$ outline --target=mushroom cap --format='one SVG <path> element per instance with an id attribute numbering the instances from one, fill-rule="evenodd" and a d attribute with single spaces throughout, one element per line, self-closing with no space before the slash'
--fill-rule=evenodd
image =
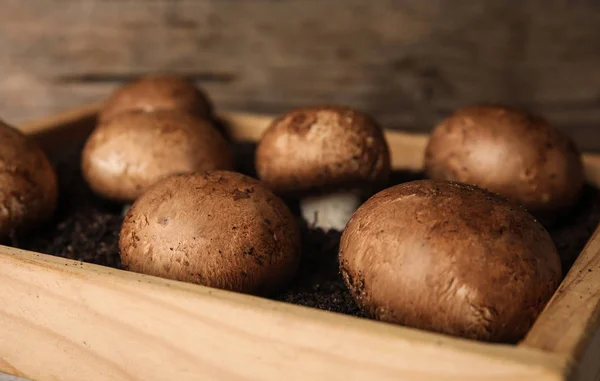
<path id="1" fill-rule="evenodd" d="M 104 105 L 98 117 L 100 123 L 104 123 L 122 113 L 132 111 L 148 111 L 170 109 L 178 109 L 193 113 L 201 117 L 210 118 L 212 113 L 213 106 L 207 95 L 190 81 L 178 76 L 162 74 L 145 76 L 124 85 L 115 90 Z"/>
<path id="2" fill-rule="evenodd" d="M 58 192 L 57 178 L 54 169 L 44 151 L 32 140 L 16 129 L 0 121 L 0 237 L 5 237 L 12 232 L 34 228 L 51 217 L 56 207 Z"/>
<path id="3" fill-rule="evenodd" d="M 209 121 L 178 110 L 160 110 L 153 112 L 132 112 L 120 115 L 101 125 L 97 126 L 86 142 L 82 156 L 82 172 L 90 187 L 98 194 L 106 198 L 126 202 L 134 200 L 156 181 L 173 174 L 179 173 L 233 168 L 233 156 L 228 143 Z"/>
<path id="4" fill-rule="evenodd" d="M 547 215 L 575 204 L 579 197 L 584 184 L 584 172 L 581 156 L 572 141 L 541 118 L 517 110 L 499 106 L 471 106 L 462 108 L 438 125 L 434 131 L 427 146 L 425 158 L 425 171 L 431 179 L 458 181 L 478 186 L 500 194 L 525 207 L 533 213 L 540 215 Z"/>
<path id="5" fill-rule="evenodd" d="M 561 264 L 552 240 L 544 228 L 525 210 L 490 192 L 464 184 L 443 181 L 419 180 L 387 188 L 372 197 L 358 209 L 346 227 L 340 242 L 340 265 L 345 281 L 358 303 L 368 315 L 380 320 L 467 338 L 503 342 L 516 342 L 527 332 L 561 281 Z"/>
<path id="6" fill-rule="evenodd" d="M 389 149 L 382 130 L 378 124 L 369 116 L 353 109 L 339 106 L 321 106 L 294 110 L 276 119 L 265 132 L 260 141 L 256 153 L 256 167 L 257 173 L 262 182 L 277 193 L 287 194 L 326 188 L 362 187 L 374 184 L 378 186 L 387 181 L 390 173 L 390 158 Z"/>
<path id="7" fill-rule="evenodd" d="M 256 180 L 238 173 L 226 171 L 176 175 L 163 180 L 153 186 L 133 204 L 123 223 L 119 244 L 123 266 L 132 271 L 234 291 L 255 294 L 267 294 L 278 289 L 292 278 L 298 267 L 300 256 L 300 235 L 293 215 L 284 203 Z"/>

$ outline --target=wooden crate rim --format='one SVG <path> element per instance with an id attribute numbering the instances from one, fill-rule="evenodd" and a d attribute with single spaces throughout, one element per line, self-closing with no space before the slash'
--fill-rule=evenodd
<path id="1" fill-rule="evenodd" d="M 45 119 L 25 123 L 19 126 L 20 130 L 30 135 L 46 135 L 59 126 L 67 127 L 82 120 L 94 118 L 102 106 L 101 102 L 84 105 L 49 117 Z M 232 111 L 225 111 L 218 114 L 219 118 L 235 128 L 230 131 L 233 139 L 240 140 L 255 141 L 259 139 L 265 127 L 275 118 L 271 115 Z M 399 145 L 408 151 L 405 155 L 392 155 L 392 167 L 397 168 L 420 168 L 423 159 L 417 153 L 424 149 L 428 139 L 428 134 L 412 133 L 395 130 L 386 130 L 386 137 L 391 145 Z M 600 153 L 583 152 L 582 156 L 588 181 L 600 187 Z M 243 125 L 250 128 L 236 128 Z"/>
<path id="2" fill-rule="evenodd" d="M 394 379 L 437 380 L 452 379 L 561 380 L 588 377 L 574 367 L 585 360 L 586 355 L 600 346 L 592 336 L 598 329 L 600 283 L 588 269 L 600 270 L 600 234 L 597 230 L 526 338 L 518 346 L 482 343 L 348 316 L 261 298 L 128 272 L 4 246 L 0 246 L 0 303 L 0 371 L 41 380 L 57 378 L 68 380 L 157 379 L 194 379 L 194 375 L 202 374 L 209 379 L 238 380 L 250 375 L 257 379 L 274 380 L 284 377 L 298 379 Z M 94 103 L 41 121 L 21 125 L 22 131 L 43 140 L 62 128 L 70 128 L 92 119 L 100 106 Z M 388 131 L 389 144 L 401 148 L 403 155 L 391 156 L 395 167 L 417 168 L 427 136 Z M 233 126 L 232 137 L 242 140 L 256 140 L 271 117 L 242 113 L 222 113 L 222 117 Z M 600 184 L 600 159 L 598 155 L 586 154 L 584 158 L 589 181 Z M 158 369 L 150 366 L 155 360 L 168 361 L 170 367 Z M 95 323 L 100 332 L 92 331 L 83 316 Z M 71 366 L 65 359 L 74 360 Z M 233 367 L 244 371 L 238 374 Z"/>

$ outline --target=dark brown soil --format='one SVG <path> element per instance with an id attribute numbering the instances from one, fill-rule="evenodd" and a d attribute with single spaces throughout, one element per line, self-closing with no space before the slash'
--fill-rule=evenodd
<path id="1" fill-rule="evenodd" d="M 121 214 L 122 206 L 103 201 L 90 192 L 79 173 L 79 149 L 56 160 L 60 180 L 61 196 L 59 209 L 53 221 L 37 232 L 28 234 L 26 239 L 14 237 L 7 243 L 13 246 L 92 263 L 114 267 L 120 267 L 118 251 L 118 237 L 122 219 Z M 279 295 L 275 295 L 275 299 L 306 306 L 360 316 L 361 314 L 344 285 L 339 273 L 336 259 L 340 233 L 314 230 L 300 222 L 302 227 L 304 259 L 298 275 L 287 290 Z M 548 228 L 563 259 L 563 266 L 569 268 L 600 221 L 600 191 L 588 186 L 580 203 L 570 214 L 565 216 L 554 226 Z M 238 150 L 238 170 L 249 175 L 254 175 L 252 155 L 254 147 L 250 145 L 239 145 Z M 421 174 L 398 172 L 393 174 L 391 184 L 395 184 L 421 178 Z M 290 203 L 291 209 L 297 212 L 297 205 Z"/>

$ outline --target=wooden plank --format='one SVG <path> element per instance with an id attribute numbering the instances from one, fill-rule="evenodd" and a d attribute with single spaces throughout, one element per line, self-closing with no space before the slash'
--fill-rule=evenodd
<path id="1" fill-rule="evenodd" d="M 580 255 L 551 300 L 522 343 L 522 345 L 547 351 L 551 353 L 569 356 L 573 364 L 578 364 L 572 379 L 580 380 L 596 380 L 600 374 L 600 362 L 598 362 L 598 354 L 600 350 L 600 226 Z"/>
<path id="2" fill-rule="evenodd" d="M 120 83 L 142 73 L 163 69 L 190 76 L 206 87 L 220 109 L 275 113 L 311 103 L 344 103 L 372 113 L 387 127 L 417 132 L 428 132 L 437 121 L 460 105 L 476 102 L 500 102 L 530 107 L 570 133 L 584 150 L 600 149 L 600 141 L 596 135 L 600 118 L 600 39 L 596 38 L 600 21 L 600 6 L 594 1 L 544 1 L 538 0 L 473 2 L 402 0 L 333 0 L 325 2 L 314 0 L 178 0 L 63 0 L 50 3 L 44 0 L 5 0 L 0 15 L 0 45 L 4 48 L 0 64 L 0 115 L 14 123 L 50 114 L 83 103 L 102 100 Z"/>
<path id="3" fill-rule="evenodd" d="M 95 126 L 97 113 L 101 106 L 100 102 L 93 104 L 81 105 L 77 107 L 57 114 L 50 117 L 28 123 L 18 126 L 21 131 L 35 138 L 40 145 L 47 153 L 54 154 L 61 154 L 65 144 L 78 144 L 84 141 Z"/>
<path id="4" fill-rule="evenodd" d="M 89 123 L 92 127 L 95 123 L 96 117 L 102 106 L 102 102 L 79 105 L 78 106 L 42 119 L 33 120 L 19 125 L 19 129 L 26 134 L 38 136 L 50 136 L 60 130 L 67 129 L 78 128 Z"/>
<path id="5" fill-rule="evenodd" d="M 0 328 L 0 370 L 36 380 L 197 380 L 366 380 L 512 380 L 561 380 L 566 364 L 562 358 L 530 349 L 473 342 L 238 294 L 111 269 L 0 246 Z"/>

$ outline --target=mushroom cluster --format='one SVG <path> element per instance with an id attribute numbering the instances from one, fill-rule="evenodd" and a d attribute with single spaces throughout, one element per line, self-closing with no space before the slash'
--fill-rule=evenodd
<path id="1" fill-rule="evenodd" d="M 233 170 L 233 159 L 229 144 L 215 126 L 212 116 L 212 104 L 206 95 L 192 83 L 173 75 L 150 75 L 127 84 L 117 89 L 108 100 L 99 114 L 98 124 L 86 142 L 82 156 L 82 173 L 92 190 L 102 197 L 118 201 L 132 202 L 154 183 L 173 174 L 211 170 Z"/>
<path id="2" fill-rule="evenodd" d="M 553 242 L 542 225 L 519 204 L 537 212 L 553 212 L 576 203 L 583 181 L 581 159 L 572 142 L 540 118 L 506 108 L 477 106 L 460 110 L 436 129 L 427 147 L 426 172 L 433 180 L 411 182 L 381 190 L 362 205 L 363 198 L 387 186 L 390 169 L 390 154 L 383 131 L 371 117 L 346 107 L 324 106 L 293 110 L 277 118 L 267 129 L 259 143 L 255 157 L 257 173 L 262 182 L 276 193 L 286 197 L 299 199 L 302 216 L 312 228 L 343 231 L 339 254 L 340 270 L 351 293 L 365 314 L 377 319 L 469 338 L 493 341 L 516 341 L 527 331 L 558 285 L 562 276 L 561 263 Z"/>
<path id="3" fill-rule="evenodd" d="M 236 172 L 230 144 L 215 127 L 212 104 L 204 93 L 189 82 L 170 76 L 154 76 L 140 79 L 117 90 L 107 102 L 83 151 L 82 171 L 90 187 L 101 197 L 132 204 L 122 224 L 119 246 L 123 266 L 132 271 L 245 293 L 268 295 L 282 289 L 295 275 L 301 259 L 300 231 L 295 218 L 284 199 L 298 202 L 302 219 L 312 229 L 340 231 L 339 269 L 349 290 L 366 315 L 379 320 L 474 339 L 505 342 L 516 341 L 525 334 L 562 279 L 561 261 L 548 232 L 530 213 L 552 214 L 576 204 L 584 182 L 581 158 L 573 143 L 541 118 L 505 107 L 481 106 L 463 107 L 436 127 L 427 146 L 424 169 L 430 179 L 389 186 L 391 166 L 390 151 L 383 129 L 370 115 L 348 107 L 334 105 L 299 108 L 279 116 L 267 128 L 258 143 L 254 159 L 258 180 Z"/>
<path id="4" fill-rule="evenodd" d="M 126 216 L 120 231 L 119 249 L 123 266 L 132 271 L 245 293 L 266 294 L 273 292 L 291 280 L 298 266 L 300 257 L 300 239 L 294 216 L 285 204 L 258 181 L 233 171 L 235 165 L 230 144 L 216 127 L 212 105 L 207 96 L 190 82 L 174 76 L 148 76 L 125 85 L 115 91 L 99 114 L 97 125 L 87 140 L 82 153 L 81 170 L 90 188 L 101 197 L 125 204 Z"/>

